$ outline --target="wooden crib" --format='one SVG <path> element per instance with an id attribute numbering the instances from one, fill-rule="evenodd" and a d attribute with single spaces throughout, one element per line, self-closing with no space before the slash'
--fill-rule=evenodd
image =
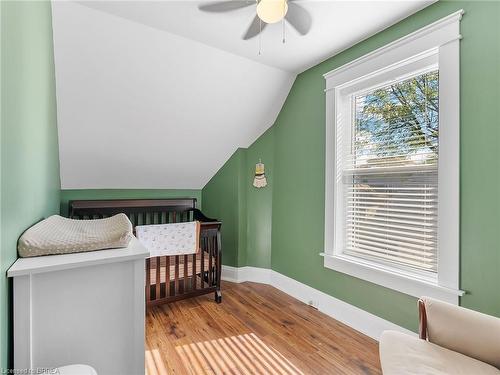
<path id="1" fill-rule="evenodd" d="M 126 214 L 134 226 L 139 225 L 173 223 L 197 220 L 201 222 L 200 235 L 200 243 L 201 251 L 196 254 L 152 257 L 147 259 L 145 264 L 146 276 L 145 290 L 147 307 L 214 292 L 216 302 L 220 303 L 222 298 L 220 286 L 221 274 L 221 238 L 220 234 L 221 222 L 205 217 L 196 207 L 196 199 L 192 198 L 184 199 L 136 199 L 114 200 L 74 200 L 69 202 L 69 217 L 76 219 L 95 219 L 107 217 L 120 213 Z"/>

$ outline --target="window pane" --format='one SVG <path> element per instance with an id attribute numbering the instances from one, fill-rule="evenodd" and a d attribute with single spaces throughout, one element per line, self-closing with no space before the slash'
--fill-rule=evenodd
<path id="1" fill-rule="evenodd" d="M 382 87 L 361 95 L 356 95 L 354 99 L 355 122 L 352 148 L 355 167 L 387 166 L 394 166 L 436 163 L 438 152 L 438 109 L 439 105 L 438 94 L 438 71 L 433 71 L 421 75 Z"/>

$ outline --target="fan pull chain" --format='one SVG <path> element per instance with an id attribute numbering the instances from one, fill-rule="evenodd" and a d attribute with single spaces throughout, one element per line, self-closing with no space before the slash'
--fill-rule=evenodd
<path id="1" fill-rule="evenodd" d="M 261 55 L 261 51 L 262 43 L 261 44 L 262 38 L 262 21 L 263 20 L 259 19 L 259 51 L 258 53 L 259 57 Z"/>
<path id="2" fill-rule="evenodd" d="M 283 3 L 283 10 L 282 27 L 282 42 L 284 45 L 286 41 L 285 36 L 285 14 L 286 16 L 285 10 L 286 4 L 286 0 Z"/>
<path id="3" fill-rule="evenodd" d="M 285 20 L 283 17 L 282 24 L 282 42 L 284 45 L 286 41 L 285 34 Z"/>

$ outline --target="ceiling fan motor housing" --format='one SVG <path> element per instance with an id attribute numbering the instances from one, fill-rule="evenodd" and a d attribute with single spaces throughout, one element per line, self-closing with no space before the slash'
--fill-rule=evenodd
<path id="1" fill-rule="evenodd" d="M 262 21 L 269 24 L 278 22 L 282 20 L 286 15 L 288 8 L 287 0 L 260 0 L 257 5 L 257 14 Z"/>

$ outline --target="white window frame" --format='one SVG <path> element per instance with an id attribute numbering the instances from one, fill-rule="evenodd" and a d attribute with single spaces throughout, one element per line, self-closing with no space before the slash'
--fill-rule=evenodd
<path id="1" fill-rule="evenodd" d="M 362 279 L 417 297 L 425 295 L 456 304 L 464 292 L 459 289 L 459 119 L 460 94 L 459 89 L 459 61 L 460 21 L 464 12 L 460 10 L 389 44 L 324 75 L 326 82 L 326 111 L 325 212 L 324 266 L 331 269 Z M 438 274 L 436 278 L 421 277 L 387 266 L 343 254 L 342 244 L 343 212 L 339 207 L 342 193 L 339 187 L 339 169 L 337 161 L 341 150 L 336 150 L 338 132 L 342 125 L 339 116 L 342 111 L 340 98 L 343 90 L 355 88 L 359 82 L 380 81 L 384 75 L 400 71 L 404 73 L 406 65 L 417 64 L 425 59 L 436 60 L 439 66 L 439 144 L 438 171 Z"/>

